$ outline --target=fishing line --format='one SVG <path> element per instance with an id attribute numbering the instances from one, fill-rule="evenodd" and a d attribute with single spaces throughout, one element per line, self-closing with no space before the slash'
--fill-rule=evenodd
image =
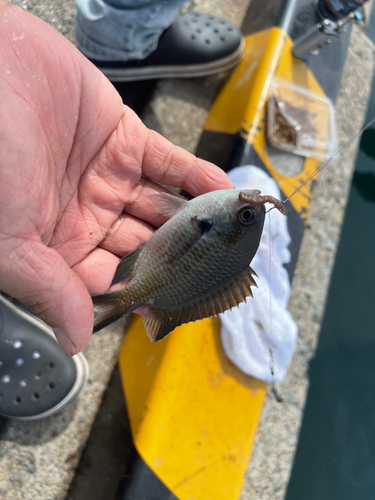
<path id="1" fill-rule="evenodd" d="M 284 205 L 288 201 L 309 182 L 332 161 L 340 156 L 341 153 L 352 145 L 359 136 L 375 122 L 375 116 L 356 134 L 340 148 L 337 151 L 333 156 L 324 162 L 304 181 L 300 185 L 295 191 L 284 200 L 281 201 Z M 277 207 L 273 206 L 265 212 L 268 214 L 270 239 L 269 244 L 269 270 L 270 292 L 270 333 L 272 336 L 272 293 L 271 258 L 271 247 L 272 233 L 270 212 Z M 269 347 L 270 361 L 270 371 L 273 378 L 274 376 L 274 359 L 272 346 Z M 275 383 L 274 380 L 271 384 L 271 390 L 278 402 L 283 402 L 282 398 L 278 393 L 275 387 Z"/>
<path id="2" fill-rule="evenodd" d="M 372 491 L 369 488 L 370 484 L 360 484 L 358 480 L 354 477 L 348 465 L 339 461 L 332 453 L 323 439 L 313 426 L 303 423 L 303 410 L 301 406 L 300 428 L 297 435 L 300 435 L 302 428 L 316 442 L 318 443 L 323 452 L 340 471 L 347 476 L 358 491 L 363 493 L 367 492 L 371 496 Z M 331 158 L 321 164 L 295 191 L 282 202 L 284 204 L 304 186 L 309 182 L 333 160 L 339 157 L 343 158 L 342 152 L 351 146 L 362 133 L 373 125 L 375 121 L 375 116 L 350 140 L 345 143 Z M 276 207 L 273 206 L 265 212 L 269 214 L 268 218 L 270 223 L 269 262 L 269 273 L 270 287 L 272 286 L 271 263 L 271 247 L 272 233 L 270 211 Z M 274 355 L 272 347 L 269 347 L 270 363 L 270 371 L 273 378 L 274 376 Z M 270 389 L 277 402 L 283 402 L 275 387 L 275 383 L 271 381 Z M 272 288 L 270 288 L 270 329 L 272 334 Z M 295 419 L 296 416 L 291 407 L 286 402 L 283 406 L 291 416 Z M 320 418 L 316 417 L 315 420 L 321 424 Z M 305 363 L 302 363 L 302 364 L 305 369 Z M 327 430 L 327 426 L 323 427 Z M 305 406 L 305 401 L 303 406 Z M 307 391 L 306 396 L 307 399 Z"/>
<path id="3" fill-rule="evenodd" d="M 271 264 L 272 252 L 272 238 L 271 217 L 269 211 L 267 211 L 268 215 L 269 233 L 268 257 L 269 277 L 269 328 L 271 339 L 272 337 L 273 330 L 272 325 L 272 268 Z M 274 366 L 273 351 L 271 345 L 269 348 L 270 362 L 269 366 L 272 378 L 274 378 Z M 274 381 L 270 382 L 273 386 Z"/>
<path id="4" fill-rule="evenodd" d="M 322 451 L 342 473 L 347 476 L 358 491 L 367 492 L 371 496 L 372 491 L 369 490 L 369 484 L 361 484 L 353 475 L 347 464 L 341 462 L 333 455 L 324 439 L 314 427 L 313 425 L 306 425 L 303 421 L 304 417 L 303 412 L 303 408 L 306 404 L 307 394 L 306 390 L 305 400 L 301 406 L 297 404 L 299 415 L 299 429 L 297 432 L 296 442 L 291 445 L 296 448 L 302 428 L 321 447 Z M 375 123 L 375 116 L 356 134 L 340 148 L 337 151 L 332 157 L 325 161 L 303 182 L 300 185 L 294 192 L 281 202 L 284 204 L 288 201 L 299 191 L 323 170 L 332 160 L 345 157 L 342 153 L 354 143 L 361 134 Z M 272 334 L 272 296 L 271 253 L 271 245 L 272 235 L 270 222 L 269 261 L 270 302 L 270 330 Z M 269 350 L 270 362 L 269 367 L 272 377 L 274 377 L 274 352 L 270 345 Z M 270 390 L 277 402 L 283 402 L 275 387 L 274 380 L 270 384 Z M 296 419 L 296 414 L 292 409 L 293 403 L 286 402 L 283 406 L 292 417 Z M 277 207 L 273 206 L 266 211 L 269 216 L 270 221 L 270 212 Z M 314 420 L 321 424 L 319 417 L 314 417 Z M 306 363 L 301 361 L 304 370 L 306 370 Z M 295 455 L 295 449 L 291 451 L 293 458 Z M 328 430 L 327 426 L 323 427 Z M 278 462 L 283 463 L 279 459 Z"/>
<path id="5" fill-rule="evenodd" d="M 270 337 L 272 338 L 273 331 L 272 318 L 272 240 L 273 242 L 272 234 L 272 230 L 271 217 L 270 213 L 271 209 L 270 209 L 265 213 L 268 213 L 269 233 L 269 245 L 268 249 L 269 269 L 269 313 L 270 321 L 269 326 L 270 330 Z M 274 375 L 274 361 L 273 350 L 272 346 L 269 346 L 270 363 L 269 364 L 270 372 L 273 380 L 271 381 L 270 386 L 272 392 L 277 402 L 282 403 L 283 399 L 278 392 L 275 386 Z"/>
<path id="6" fill-rule="evenodd" d="M 309 176 L 308 176 L 306 180 L 302 182 L 298 188 L 289 196 L 284 200 L 282 200 L 283 205 L 288 201 L 309 182 L 333 160 L 339 157 L 340 153 L 351 146 L 360 135 L 372 125 L 375 121 L 375 117 L 369 122 L 356 134 L 355 134 L 353 138 L 348 141 L 340 148 L 337 151 L 332 157 L 325 161 Z"/>
<path id="7" fill-rule="evenodd" d="M 303 421 L 303 411 L 302 407 L 298 409 L 301 411 L 300 429 L 298 433 L 299 437 L 302 429 L 318 443 L 324 453 L 341 472 L 347 476 L 358 491 L 363 493 L 367 493 L 371 496 L 371 486 L 368 484 L 361 484 L 353 475 L 348 465 L 339 461 L 331 452 L 327 444 L 314 427 L 310 425 L 308 427 Z M 342 153 L 345 149 L 349 148 L 362 133 L 373 125 L 375 121 L 375 116 L 351 139 L 344 144 L 331 158 L 321 164 L 295 191 L 282 202 L 284 204 L 304 186 L 309 182 L 333 160 L 339 157 L 343 157 Z M 269 347 L 270 361 L 270 367 L 271 375 L 274 376 L 274 359 L 272 347 Z M 283 402 L 274 385 L 271 381 L 270 388 L 277 402 Z M 285 410 L 295 419 L 296 415 L 292 410 L 289 404 L 283 404 Z M 316 417 L 313 419 L 321 425 L 320 418 Z M 277 207 L 273 206 L 265 212 L 268 213 Z M 269 259 L 271 255 L 271 242 L 269 248 Z M 270 327 L 272 327 L 272 317 L 270 320 Z M 305 363 L 301 362 L 301 363 L 305 369 Z M 271 272 L 270 274 L 270 286 L 271 284 Z M 327 430 L 327 426 L 323 426 Z M 307 404 L 305 400 L 304 405 Z M 295 450 L 293 453 L 295 457 Z M 271 236 L 271 227 L 270 234 Z M 271 296 L 270 303 L 271 305 Z M 306 396 L 307 399 L 307 391 Z"/>

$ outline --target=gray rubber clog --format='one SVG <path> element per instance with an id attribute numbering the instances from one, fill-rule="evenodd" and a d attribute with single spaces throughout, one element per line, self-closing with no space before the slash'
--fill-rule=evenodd
<path id="1" fill-rule="evenodd" d="M 244 42 L 240 31 L 231 23 L 218 17 L 192 12 L 180 13 L 173 24 L 165 30 L 160 39 L 156 50 L 145 59 L 125 62 L 117 61 L 102 61 L 90 59 L 111 81 L 131 81 L 173 77 L 184 78 L 204 76 L 215 74 L 230 70 L 241 60 L 244 50 Z"/>
<path id="2" fill-rule="evenodd" d="M 80 354 L 70 358 L 57 342 L 52 330 L 42 321 L 19 307 L 0 293 L 0 416 L 26 420 L 34 420 L 47 417 L 63 410 L 73 402 L 81 392 L 88 378 L 89 371 L 87 362 L 84 356 Z"/>

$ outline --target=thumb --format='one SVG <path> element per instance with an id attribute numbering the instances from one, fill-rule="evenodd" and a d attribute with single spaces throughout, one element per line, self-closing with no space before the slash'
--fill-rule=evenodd
<path id="1" fill-rule="evenodd" d="M 69 355 L 73 355 L 81 351 L 92 335 L 93 321 L 93 309 L 91 297 L 85 285 L 56 250 L 45 246 L 42 242 L 26 242 L 10 254 L 10 258 L 5 258 L 0 266 L 0 281 L 2 290 L 23 303 L 48 324 L 52 327 L 59 343 Z"/>

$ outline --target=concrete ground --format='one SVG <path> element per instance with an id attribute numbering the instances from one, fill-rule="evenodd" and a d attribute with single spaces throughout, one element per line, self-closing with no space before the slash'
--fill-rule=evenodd
<path id="1" fill-rule="evenodd" d="M 250 465 L 247 473 L 241 500 L 276 500 L 283 499 L 293 460 L 308 384 L 306 373 L 309 361 L 313 355 L 324 310 L 325 299 L 340 232 L 355 156 L 353 152 L 331 163 L 320 176 L 310 218 L 305 232 L 293 285 L 289 308 L 299 328 L 299 338 L 296 353 L 289 368 L 286 381 L 277 388 L 284 398 L 284 403 L 277 403 L 271 393 L 266 398 Z M 90 365 L 90 380 L 81 398 L 65 413 L 40 422 L 9 422 L 3 427 L 0 444 L 0 499 L 13 500 L 19 499 L 60 500 L 65 498 L 116 361 L 122 338 L 121 325 L 116 325 L 91 341 L 85 352 Z M 147 126 L 155 129 L 176 144 L 194 152 L 219 80 L 218 76 L 192 80 L 168 80 L 158 82 L 152 98 L 141 115 Z M 353 137 L 360 129 L 365 114 L 374 65 L 374 48 L 359 26 L 353 30 L 349 51 L 336 108 L 339 137 L 342 143 Z M 18 5 L 39 16 L 58 30 L 74 43 L 73 0 L 12 0 Z M 185 8 L 222 16 L 240 26 L 250 0 L 194 0 Z"/>

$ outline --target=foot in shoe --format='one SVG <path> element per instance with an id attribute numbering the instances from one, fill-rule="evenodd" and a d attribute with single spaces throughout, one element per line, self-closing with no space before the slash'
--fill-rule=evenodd
<path id="1" fill-rule="evenodd" d="M 108 61 L 90 60 L 112 81 L 130 81 L 172 77 L 184 78 L 205 76 L 219 73 L 230 70 L 240 61 L 243 54 L 244 44 L 240 31 L 230 22 L 213 16 L 191 12 L 179 14 L 173 24 L 163 32 L 155 51 L 143 60 L 136 60 L 123 62 L 119 61 Z"/>

